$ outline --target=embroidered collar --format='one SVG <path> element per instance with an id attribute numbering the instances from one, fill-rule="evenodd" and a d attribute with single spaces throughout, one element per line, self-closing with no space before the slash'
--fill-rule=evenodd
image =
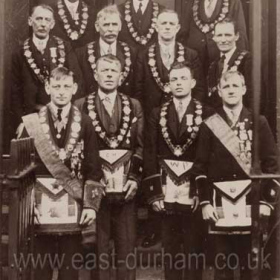
<path id="1" fill-rule="evenodd" d="M 77 10 L 79 17 L 75 22 L 76 27 L 72 27 L 69 21 L 66 11 L 67 8 L 63 0 L 58 0 L 57 4 L 58 12 L 59 15 L 63 23 L 64 28 L 69 38 L 74 41 L 79 39 L 84 33 L 86 29 L 88 22 L 89 15 L 88 12 L 88 8 L 87 4 L 83 1 L 81 1 L 81 5 L 82 5 L 81 11 Z"/>
<path id="2" fill-rule="evenodd" d="M 169 108 L 172 102 L 172 99 L 171 99 L 165 103 L 161 106 L 159 123 L 161 127 L 161 129 L 162 135 L 166 143 L 173 154 L 177 157 L 179 157 L 183 155 L 187 149 L 192 143 L 193 141 L 196 137 L 199 130 L 199 127 L 202 122 L 202 106 L 200 102 L 196 100 L 194 100 L 196 108 L 195 110 L 195 114 L 187 114 L 186 116 L 186 120 L 187 130 L 190 134 L 190 137 L 189 137 L 184 145 L 176 145 L 172 143 L 170 136 L 169 129 L 167 125 L 167 115 L 169 111 Z"/>
<path id="3" fill-rule="evenodd" d="M 229 11 L 229 0 L 222 0 L 222 7 L 220 12 L 218 16 L 215 20 L 210 23 L 204 22 L 203 21 L 200 16 L 200 12 L 199 11 L 201 7 L 200 6 L 202 2 L 203 1 L 197 0 L 195 0 L 193 6 L 192 11 L 193 9 L 193 18 L 196 25 L 203 33 L 207 33 L 213 30 L 217 22 L 219 22 L 223 20 L 227 15 Z"/>
<path id="4" fill-rule="evenodd" d="M 81 120 L 82 120 L 80 111 L 74 106 L 72 106 L 73 110 L 73 116 L 71 120 L 70 132 L 64 148 L 62 149 L 59 148 L 54 140 L 54 138 L 50 131 L 50 127 L 49 120 L 47 113 L 50 109 L 49 104 L 48 105 L 43 107 L 39 112 L 39 120 L 41 124 L 42 129 L 45 134 L 47 138 L 50 142 L 53 149 L 57 154 L 62 161 L 70 157 L 73 152 L 76 145 L 80 136 L 81 128 Z M 70 119 L 67 120 L 70 121 Z"/>
<path id="5" fill-rule="evenodd" d="M 25 56 L 27 62 L 32 70 L 36 75 L 43 84 L 48 77 L 49 75 L 48 71 L 47 73 L 42 71 L 38 66 L 36 62 L 31 49 L 30 44 L 31 39 L 30 38 L 26 40 L 25 41 L 23 45 L 24 56 Z M 50 47 L 50 56 L 53 64 L 57 65 L 57 67 L 63 67 L 65 62 L 65 55 L 66 57 L 65 51 L 65 47 L 63 41 L 57 37 L 51 37 L 54 38 L 56 42 L 57 46 L 53 47 Z"/>
<path id="6" fill-rule="evenodd" d="M 145 35 L 139 35 L 138 31 L 137 30 L 132 21 L 132 6 L 131 1 L 127 1 L 124 6 L 125 10 L 124 9 L 125 16 L 124 18 L 127 25 L 127 27 L 131 35 L 135 41 L 141 45 L 145 46 L 149 42 L 153 35 L 155 31 L 156 22 L 159 12 L 159 4 L 154 2 L 152 3 L 153 7 L 151 23 L 147 34 Z"/>
<path id="7" fill-rule="evenodd" d="M 109 137 L 104 128 L 101 121 L 99 116 L 96 110 L 96 93 L 92 93 L 86 98 L 88 113 L 90 118 L 91 118 L 93 126 L 96 132 L 99 136 L 111 149 L 115 149 L 119 147 L 119 146 L 126 138 L 129 143 L 131 125 L 132 121 L 132 106 L 127 96 L 119 93 L 121 99 L 122 105 L 122 111 L 121 122 L 118 134 L 111 137 Z"/>
<path id="8" fill-rule="evenodd" d="M 125 58 L 124 64 L 125 63 L 121 77 L 120 84 L 122 84 L 128 76 L 131 70 L 131 64 L 132 66 L 131 57 L 131 51 L 129 47 L 126 43 L 120 41 L 118 42 L 122 49 L 122 53 L 124 54 Z M 94 79 L 94 75 L 96 68 L 96 62 L 97 58 L 95 52 L 95 46 L 96 42 L 92 42 L 87 45 L 88 61 L 90 65 L 92 70 L 93 77 Z"/>
<path id="9" fill-rule="evenodd" d="M 148 50 L 148 64 L 149 64 L 152 75 L 158 85 L 162 91 L 169 94 L 171 91 L 169 86 L 169 82 L 167 83 L 163 83 L 161 80 L 158 70 L 158 66 L 156 60 L 156 55 L 155 50 L 156 44 L 154 44 L 150 46 Z M 184 47 L 181 43 L 177 43 L 178 47 L 178 51 L 179 52 L 175 53 L 175 60 L 178 62 L 183 62 L 185 59 L 185 51 Z"/>

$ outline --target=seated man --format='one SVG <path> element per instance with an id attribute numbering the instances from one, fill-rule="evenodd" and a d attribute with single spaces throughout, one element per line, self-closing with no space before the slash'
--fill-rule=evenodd
<path id="1" fill-rule="evenodd" d="M 121 93 L 117 90 L 121 74 L 121 63 L 119 59 L 112 55 L 106 55 L 99 58 L 96 63 L 96 67 L 95 78 L 98 84 L 98 90 L 90 94 L 86 97 L 76 101 L 76 104 L 81 111 L 87 113 L 92 120 L 92 124 L 98 136 L 100 154 L 104 178 L 107 184 L 105 189 L 106 195 L 102 201 L 100 210 L 97 216 L 97 239 L 98 255 L 103 257 L 99 263 L 99 280 L 110 280 L 110 268 L 105 264 L 110 262 L 110 243 L 111 237 L 114 241 L 116 253 L 112 255 L 117 259 L 112 262 L 116 264 L 117 274 L 116 279 L 120 280 L 127 279 L 133 280 L 136 276 L 136 269 L 133 256 L 136 243 L 136 212 L 135 197 L 141 178 L 143 151 L 143 116 L 141 106 L 139 102 Z"/>
<path id="2" fill-rule="evenodd" d="M 242 280 L 250 280 L 251 222 L 251 210 L 252 198 L 250 172 L 251 166 L 253 133 L 252 132 L 252 115 L 242 103 L 246 88 L 243 75 L 239 72 L 224 72 L 217 88 L 223 104 L 216 113 L 204 121 L 200 128 L 196 157 L 193 170 L 198 188 L 203 217 L 209 224 L 209 236 L 213 237 L 215 241 L 214 261 L 216 266 L 215 279 L 234 279 L 232 267 L 236 267 L 236 260 L 239 265 Z M 260 165 L 263 173 L 278 173 L 278 159 L 277 150 L 272 133 L 265 117 L 260 116 L 259 123 L 259 152 Z M 261 186 L 260 214 L 265 216 L 269 216 L 277 197 L 278 185 L 272 180 L 263 180 Z M 232 254 L 237 257 L 229 259 Z"/>
<path id="3" fill-rule="evenodd" d="M 161 213 L 162 223 L 162 232 L 163 246 L 166 253 L 171 255 L 172 262 L 167 258 L 165 261 L 165 279 L 169 280 L 178 279 L 183 279 L 183 273 L 189 277 L 196 275 L 196 279 L 201 279 L 202 275 L 198 266 L 193 263 L 187 262 L 191 255 L 198 252 L 202 245 L 199 239 L 199 225 L 202 220 L 199 215 L 199 211 L 196 211 L 199 204 L 195 184 L 189 180 L 192 170 L 196 147 L 199 128 L 206 111 L 200 102 L 192 97 L 191 93 L 196 83 L 190 66 L 185 62 L 177 62 L 172 65 L 169 73 L 170 85 L 172 96 L 170 100 L 162 104 L 162 106 L 153 110 L 149 119 L 145 135 L 144 171 L 145 177 L 143 181 L 144 189 L 149 204 L 153 207 L 154 211 Z M 176 256 L 183 251 L 181 249 L 182 244 L 185 258 L 187 260 L 184 266 L 176 269 Z"/>
<path id="4" fill-rule="evenodd" d="M 102 179 L 102 172 L 98 152 L 98 144 L 96 135 L 88 116 L 84 115 L 75 107 L 71 105 L 71 100 L 77 89 L 77 85 L 74 80 L 73 73 L 64 67 L 54 68 L 51 73 L 50 78 L 46 84 L 46 91 L 52 100 L 37 113 L 30 114 L 23 117 L 23 128 L 20 133 L 20 137 L 33 136 L 37 154 L 36 161 L 39 165 L 37 171 L 37 184 L 35 188 L 35 199 L 38 223 L 40 223 L 38 229 L 43 235 L 38 234 L 35 243 L 35 252 L 43 258 L 50 257 L 43 267 L 37 267 L 35 271 L 35 279 L 42 279 L 51 280 L 54 269 L 51 258 L 60 257 L 63 263 L 59 270 L 59 279 L 78 279 L 78 271 L 74 264 L 73 256 L 81 252 L 80 243 L 81 236 L 77 234 L 72 235 L 67 232 L 68 227 L 78 228 L 77 222 L 83 228 L 93 223 L 100 204 L 102 192 L 102 184 L 98 182 Z M 81 208 L 81 216 L 79 214 Z"/>

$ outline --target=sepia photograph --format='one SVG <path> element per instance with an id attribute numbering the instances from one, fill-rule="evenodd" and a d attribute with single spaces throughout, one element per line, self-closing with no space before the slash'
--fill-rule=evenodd
<path id="1" fill-rule="evenodd" d="M 280 0 L 0 0 L 0 266 L 0 280 L 280 280 Z"/>

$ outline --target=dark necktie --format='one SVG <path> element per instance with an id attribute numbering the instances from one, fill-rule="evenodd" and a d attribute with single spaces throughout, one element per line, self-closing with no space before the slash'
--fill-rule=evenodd
<path id="1" fill-rule="evenodd" d="M 60 123 L 62 120 L 61 113 L 62 115 L 62 109 L 60 108 L 58 108 L 57 113 L 57 118 Z"/>
<path id="2" fill-rule="evenodd" d="M 224 56 L 226 55 L 222 55 L 219 60 L 218 64 L 219 74 L 219 78 L 220 78 L 223 72 L 224 66 L 224 62 L 226 57 Z"/>
<path id="3" fill-rule="evenodd" d="M 137 22 L 137 26 L 140 31 L 141 31 L 142 19 L 143 14 L 142 11 L 142 7 L 143 5 L 141 1 L 139 4 L 139 5 L 136 15 Z"/>

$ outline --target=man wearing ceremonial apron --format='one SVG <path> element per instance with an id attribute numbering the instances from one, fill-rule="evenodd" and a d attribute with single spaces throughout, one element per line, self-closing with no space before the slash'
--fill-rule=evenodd
<path id="1" fill-rule="evenodd" d="M 75 267 L 74 256 L 81 252 L 81 236 L 79 231 L 74 231 L 79 233 L 73 234 L 69 228 L 77 229 L 79 224 L 82 230 L 94 222 L 101 201 L 103 186 L 100 182 L 102 175 L 101 163 L 98 152 L 98 143 L 96 134 L 92 126 L 90 118 L 79 111 L 75 106 L 71 105 L 71 100 L 77 89 L 77 85 L 74 80 L 74 74 L 66 68 L 58 67 L 53 70 L 46 85 L 46 91 L 52 100 L 37 113 L 23 116 L 23 124 L 19 130 L 20 138 L 29 136 L 33 137 L 37 153 L 36 160 L 38 164 L 37 175 L 37 184 L 35 188 L 35 211 L 39 230 L 35 242 L 35 251 L 34 258 L 40 258 L 47 261 L 41 266 L 35 267 L 35 279 L 42 279 L 51 280 L 54 268 L 59 269 L 59 279 L 68 279 L 78 280 L 78 267 Z M 61 267 L 56 267 L 51 263 L 57 257 L 61 262 Z"/>
<path id="2" fill-rule="evenodd" d="M 162 235 L 164 252 L 172 257 L 171 262 L 167 257 L 165 260 L 165 279 L 169 280 L 178 279 L 201 279 L 202 275 L 197 263 L 191 261 L 191 254 L 199 253 L 199 235 L 198 231 L 200 220 L 199 213 L 197 210 L 199 204 L 198 199 L 198 195 L 194 183 L 190 181 L 190 177 L 195 154 L 198 132 L 206 111 L 199 101 L 191 97 L 191 91 L 195 87 L 196 81 L 193 77 L 193 73 L 188 63 L 184 62 L 177 62 L 172 65 L 169 73 L 170 87 L 172 94 L 172 98 L 153 110 L 148 121 L 145 137 L 144 172 L 145 176 L 143 183 L 148 202 L 152 207 L 154 211 L 161 213 L 162 221 Z M 176 267 L 177 258 L 180 253 L 184 254 L 184 263 Z M 183 243 L 183 251 L 180 249 Z"/>
<path id="3" fill-rule="evenodd" d="M 121 73 L 121 64 L 118 58 L 112 55 L 106 55 L 101 57 L 97 60 L 95 78 L 98 83 L 98 90 L 83 98 L 76 101 L 78 108 L 89 115 L 98 137 L 99 143 L 100 155 L 102 162 L 102 167 L 106 184 L 106 195 L 102 201 L 100 210 L 97 216 L 97 234 L 98 254 L 101 258 L 98 266 L 100 280 L 110 280 L 110 267 L 108 267 L 108 263 L 112 254 L 110 254 L 110 238 L 114 240 L 116 254 L 113 254 L 113 260 L 112 264 L 117 268 L 116 275 L 118 280 L 131 280 L 135 279 L 135 254 L 136 228 L 135 195 L 141 178 L 143 145 L 143 118 L 141 106 L 139 102 L 117 91 L 119 81 Z"/>
<path id="4" fill-rule="evenodd" d="M 251 226 L 251 181 L 249 175 L 251 166 L 252 148 L 252 114 L 242 103 L 246 88 L 243 75 L 239 72 L 230 71 L 223 74 L 217 88 L 223 104 L 216 113 L 204 121 L 200 128 L 196 157 L 193 169 L 197 186 L 199 191 L 200 203 L 202 209 L 203 219 L 209 222 L 209 237 L 213 237 L 214 245 L 215 279 L 234 279 L 233 269 L 239 264 L 241 280 L 250 279 L 250 265 L 253 261 L 249 259 L 251 246 L 250 232 Z M 278 172 L 277 157 L 277 151 L 273 136 L 265 117 L 260 116 L 259 123 L 259 151 L 260 165 L 263 173 L 274 173 Z M 261 186 L 260 215 L 269 216 L 275 202 L 279 186 L 275 180 L 262 180 Z"/>

